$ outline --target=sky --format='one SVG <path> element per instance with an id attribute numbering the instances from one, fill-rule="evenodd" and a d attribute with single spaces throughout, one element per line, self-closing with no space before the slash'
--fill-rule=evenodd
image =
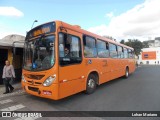
<path id="1" fill-rule="evenodd" d="M 56 20 L 60 20 L 68 23 L 73 25 L 77 25 L 81 26 L 81 28 L 97 34 L 103 36 L 111 36 L 117 40 L 117 41 L 131 39 L 138 39 L 142 41 L 155 38 L 160 36 L 160 22 L 159 18 L 160 14 L 160 0 L 0 0 L 0 39 L 10 34 L 15 34 L 26 35 L 26 32 L 30 30 L 35 19 L 39 22 L 34 23 L 34 27 L 43 23 Z"/>

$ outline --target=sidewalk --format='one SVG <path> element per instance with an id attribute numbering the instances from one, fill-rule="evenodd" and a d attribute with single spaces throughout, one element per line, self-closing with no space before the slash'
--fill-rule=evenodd
<path id="1" fill-rule="evenodd" d="M 16 82 L 18 83 L 13 83 L 12 85 L 14 88 L 13 92 L 18 90 L 22 89 L 21 84 L 21 82 Z M 2 95 L 5 91 L 5 86 L 4 85 L 0 85 L 0 95 Z"/>

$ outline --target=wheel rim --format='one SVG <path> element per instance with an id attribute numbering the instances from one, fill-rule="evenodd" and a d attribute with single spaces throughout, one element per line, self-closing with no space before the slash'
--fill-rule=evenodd
<path id="1" fill-rule="evenodd" d="M 94 88 L 95 84 L 95 81 L 92 79 L 90 79 L 88 83 L 88 85 L 90 88 Z"/>

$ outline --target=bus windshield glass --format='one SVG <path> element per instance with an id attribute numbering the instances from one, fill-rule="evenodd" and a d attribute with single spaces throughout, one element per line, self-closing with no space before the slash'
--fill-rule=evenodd
<path id="1" fill-rule="evenodd" d="M 54 65 L 55 59 L 54 51 L 55 49 L 54 45 L 55 37 L 54 35 L 46 36 L 44 36 L 44 35 L 36 39 L 32 40 L 29 41 L 25 43 L 24 56 L 24 69 L 31 71 L 38 71 L 45 70 L 49 69 Z"/>

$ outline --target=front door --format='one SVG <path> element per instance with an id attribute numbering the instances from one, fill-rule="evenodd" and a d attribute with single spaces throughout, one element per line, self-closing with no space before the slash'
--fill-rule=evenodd
<path id="1" fill-rule="evenodd" d="M 60 84 L 59 89 L 60 90 L 59 93 L 60 98 L 61 98 L 74 94 L 83 90 L 85 85 L 83 84 L 85 84 L 83 72 L 82 54 L 81 41 L 81 34 L 79 33 L 73 32 L 75 31 L 70 31 L 69 34 L 63 33 L 59 33 L 59 80 Z"/>

